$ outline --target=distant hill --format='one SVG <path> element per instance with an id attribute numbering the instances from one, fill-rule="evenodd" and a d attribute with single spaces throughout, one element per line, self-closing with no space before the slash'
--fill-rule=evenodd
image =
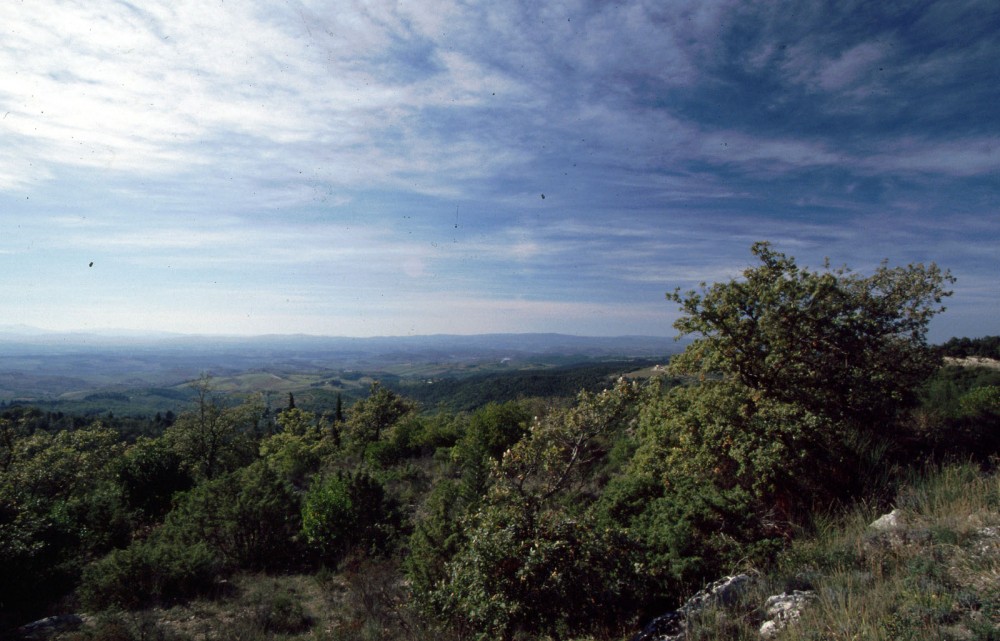
<path id="1" fill-rule="evenodd" d="M 417 376 L 430 377 L 479 373 L 495 368 L 516 369 L 524 367 L 563 365 L 608 358 L 664 358 L 679 351 L 681 346 L 671 338 L 642 336 L 590 337 L 555 334 L 438 335 L 358 338 L 299 335 L 273 335 L 248 337 L 153 334 L 49 333 L 21 327 L 0 328 L 0 400 L 78 398 L 99 392 L 172 387 L 205 373 L 228 378 L 254 370 L 281 373 L 320 373 L 349 371 L 388 372 L 401 377 Z"/>

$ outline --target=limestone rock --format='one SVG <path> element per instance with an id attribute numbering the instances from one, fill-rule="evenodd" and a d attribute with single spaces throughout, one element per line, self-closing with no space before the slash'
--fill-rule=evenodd
<path id="1" fill-rule="evenodd" d="M 732 604 L 742 592 L 746 590 L 754 579 L 746 573 L 720 579 L 710 584 L 690 598 L 677 610 L 653 619 L 641 632 L 632 637 L 631 641 L 682 641 L 686 636 L 688 618 L 711 606 L 726 605 Z"/>
<path id="2" fill-rule="evenodd" d="M 84 622 L 81 616 L 74 614 L 68 614 L 49 617 L 23 625 L 16 631 L 19 637 L 26 640 L 39 641 L 49 639 L 57 634 L 79 628 Z"/>
<path id="3" fill-rule="evenodd" d="M 869 525 L 870 528 L 878 532 L 889 532 L 898 530 L 903 526 L 902 521 L 902 515 L 898 509 L 893 509 L 892 511 L 878 518 Z"/>
<path id="4" fill-rule="evenodd" d="M 809 602 L 815 598 L 815 593 L 811 591 L 802 591 L 796 590 L 789 593 L 784 593 L 769 597 L 764 604 L 767 618 L 761 626 L 759 632 L 762 638 L 767 639 L 772 637 L 789 624 L 799 618 L 803 610 Z"/>

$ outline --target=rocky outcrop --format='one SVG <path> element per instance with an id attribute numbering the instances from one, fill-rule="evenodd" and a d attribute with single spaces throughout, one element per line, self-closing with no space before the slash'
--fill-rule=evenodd
<path id="1" fill-rule="evenodd" d="M 789 593 L 784 593 L 772 596 L 767 599 L 764 606 L 767 619 L 762 624 L 759 631 L 762 638 L 769 639 L 776 635 L 782 629 L 799 618 L 802 612 L 809 602 L 815 599 L 815 593 L 811 591 L 802 591 L 796 590 Z"/>
<path id="2" fill-rule="evenodd" d="M 714 582 L 690 598 L 677 610 L 655 618 L 640 632 L 632 637 L 632 641 L 682 641 L 686 636 L 688 619 L 709 607 L 730 605 L 752 584 L 753 578 L 747 574 L 740 574 L 721 579 Z"/>
<path id="3" fill-rule="evenodd" d="M 16 638 L 28 641 L 41 641 L 49 639 L 60 633 L 78 629 L 85 622 L 81 616 L 74 614 L 68 614 L 48 617 L 22 626 L 16 630 Z"/>
<path id="4" fill-rule="evenodd" d="M 688 621 L 702 611 L 711 607 L 726 607 L 735 605 L 737 601 L 755 582 L 755 578 L 747 574 L 740 574 L 721 579 L 711 584 L 686 601 L 682 607 L 654 619 L 639 633 L 632 637 L 631 641 L 682 641 L 687 638 Z M 760 634 L 763 639 L 771 638 L 784 628 L 799 618 L 803 610 L 815 597 L 815 592 L 796 590 L 769 597 L 764 604 L 764 620 L 760 628 Z"/>
<path id="5" fill-rule="evenodd" d="M 877 532 L 886 533 L 892 532 L 901 529 L 903 525 L 902 513 L 897 509 L 893 509 L 892 511 L 881 516 L 870 524 L 869 528 Z"/>

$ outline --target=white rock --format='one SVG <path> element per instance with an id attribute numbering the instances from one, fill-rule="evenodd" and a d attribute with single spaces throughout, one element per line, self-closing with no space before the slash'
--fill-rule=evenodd
<path id="1" fill-rule="evenodd" d="M 898 529 L 902 526 L 901 519 L 901 515 L 899 509 L 893 509 L 891 512 L 880 517 L 871 523 L 869 527 L 880 532 L 884 532 Z"/>
<path id="2" fill-rule="evenodd" d="M 790 623 L 798 619 L 806 605 L 816 597 L 813 591 L 800 591 L 796 590 L 790 593 L 784 593 L 769 597 L 765 603 L 766 614 L 768 618 L 761 626 L 759 630 L 761 637 L 767 639 L 772 637 Z"/>

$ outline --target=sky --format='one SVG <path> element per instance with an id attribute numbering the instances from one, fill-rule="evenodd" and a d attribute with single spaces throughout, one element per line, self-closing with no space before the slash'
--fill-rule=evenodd
<path id="1" fill-rule="evenodd" d="M 673 335 L 678 309 L 664 293 L 732 278 L 754 263 L 749 246 L 764 239 L 805 266 L 819 267 L 825 258 L 867 274 L 881 264 L 937 263 L 958 278 L 946 312 L 933 322 L 930 339 L 1000 334 L 1000 4 L 994 0 L 793 2 L 706 0 L 624 0 L 620 2 L 204 0 L 140 1 L 7 0 L 0 6 L 0 325 L 62 330 L 132 330 L 241 335 L 298 333 L 347 336 L 551 332 L 587 335 Z"/>

